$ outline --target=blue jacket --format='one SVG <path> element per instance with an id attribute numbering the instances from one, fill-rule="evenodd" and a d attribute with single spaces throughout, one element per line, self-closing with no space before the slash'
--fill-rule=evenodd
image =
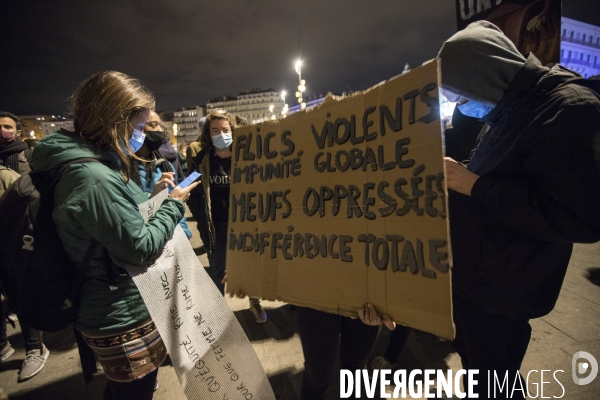
<path id="1" fill-rule="evenodd" d="M 147 173 L 144 163 L 136 160 L 131 161 L 136 163 L 139 173 L 141 183 L 141 187 L 142 191 L 146 193 L 151 194 L 156 184 L 160 179 L 163 172 L 160 165 L 157 165 L 154 169 L 152 173 L 152 180 L 150 181 L 148 180 Z M 180 225 L 184 231 L 188 238 L 188 239 L 192 237 L 192 234 L 187 225 L 185 217 L 180 221 Z M 180 180 L 176 173 L 175 183 L 179 183 Z M 172 170 L 175 170 L 172 164 L 170 163 Z"/>

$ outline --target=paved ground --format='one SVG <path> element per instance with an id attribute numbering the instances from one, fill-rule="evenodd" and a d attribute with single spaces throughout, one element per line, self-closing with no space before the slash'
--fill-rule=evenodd
<path id="1" fill-rule="evenodd" d="M 546 317 L 532 321 L 533 335 L 522 369 L 524 375 L 533 370 L 529 378 L 531 398 L 542 398 L 540 387 L 540 370 L 551 370 L 544 373 L 544 398 L 583 399 L 600 399 L 600 376 L 587 386 L 574 385 L 571 375 L 573 353 L 586 350 L 600 360 L 600 244 L 589 245 L 577 245 L 555 310 Z M 32 400 L 36 399 L 51 400 L 101 399 L 106 380 L 100 372 L 92 384 L 86 386 L 81 375 L 75 342 L 70 330 L 45 335 L 45 342 L 51 352 L 46 366 L 37 376 L 26 382 L 17 383 L 18 370 L 24 357 L 23 342 L 19 332 L 9 327 L 9 340 L 17 351 L 7 362 L 0 366 L 0 385 L 11 399 Z M 299 400 L 299 390 L 303 367 L 303 356 L 294 315 L 287 304 L 275 302 L 263 302 L 269 317 L 268 323 L 257 325 L 248 309 L 247 300 L 227 299 L 228 303 L 250 339 L 270 380 L 278 400 Z M 460 370 L 460 361 L 449 343 L 424 332 L 413 331 L 396 367 L 409 370 L 431 368 Z M 165 365 L 160 368 L 159 377 L 160 386 L 155 395 L 155 400 L 177 400 L 185 398 L 171 365 Z M 390 332 L 383 330 L 373 356 L 383 354 Z M 338 398 L 340 383 L 336 380 L 332 384 L 328 393 L 328 399 Z M 201 244 L 196 231 L 192 244 L 201 254 Z M 206 255 L 199 255 L 203 265 L 207 264 Z M 557 370 L 565 371 L 556 373 L 560 386 L 552 375 Z M 190 222 L 190 227 L 195 229 L 195 222 Z"/>

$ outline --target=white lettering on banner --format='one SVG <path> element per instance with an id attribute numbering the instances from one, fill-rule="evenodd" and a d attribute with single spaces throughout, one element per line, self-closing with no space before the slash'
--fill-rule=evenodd
<path id="1" fill-rule="evenodd" d="M 467 20 L 471 18 L 475 15 L 488 10 L 493 7 L 491 0 L 459 0 L 459 6 L 461 18 L 463 21 Z M 496 0 L 495 3 L 496 6 L 501 4 L 501 0 Z"/>
<path id="2" fill-rule="evenodd" d="M 210 176 L 210 182 L 211 184 L 224 185 L 229 185 L 230 183 L 230 177 L 228 176 Z"/>
<path id="3" fill-rule="evenodd" d="M 479 370 L 459 370 L 452 379 L 453 370 L 441 370 L 427 369 L 423 371 L 419 369 L 413 369 L 407 377 L 407 370 L 398 370 L 394 371 L 386 369 L 374 370 L 370 377 L 367 370 L 356 370 L 353 376 L 352 371 L 341 369 L 340 374 L 340 398 L 361 397 L 361 387 L 365 387 L 365 393 L 368 398 L 375 398 L 379 386 L 379 398 L 425 398 L 442 397 L 442 390 L 448 398 L 453 395 L 453 387 L 457 398 L 479 398 L 474 392 L 474 386 L 478 384 L 477 377 Z M 468 386 L 465 392 L 461 391 L 461 379 L 462 375 L 468 375 Z M 387 392 L 388 386 L 393 392 Z"/>
<path id="4" fill-rule="evenodd" d="M 494 371 L 487 371 L 487 397 L 484 388 L 480 394 L 475 394 L 475 388 L 479 382 L 479 370 L 469 370 L 413 369 L 409 374 L 405 368 L 393 371 L 388 369 L 374 369 L 370 375 L 367 370 L 357 370 L 353 371 L 342 369 L 340 373 L 340 398 L 361 398 L 361 392 L 364 387 L 364 395 L 369 398 L 443 398 L 481 398 L 515 398 L 563 398 L 565 394 L 565 388 L 559 380 L 556 374 L 565 370 L 556 370 L 551 374 L 552 370 L 542 370 L 540 376 L 531 376 L 541 372 L 537 370 L 532 370 L 526 375 L 526 379 L 522 380 L 517 370 L 509 375 L 508 371 L 499 374 Z M 550 374 L 563 391 L 560 395 L 544 396 L 544 385 L 550 386 Z M 574 356 L 576 360 L 584 353 L 591 357 L 592 363 L 596 359 L 587 352 L 579 352 Z M 579 370 L 587 370 L 586 365 L 581 365 Z M 467 386 L 461 390 L 462 379 Z M 596 375 L 591 375 L 592 379 L 588 383 L 594 379 Z"/>
<path id="5" fill-rule="evenodd" d="M 188 399 L 232 399 L 237 398 L 263 400 L 274 400 L 275 396 L 258 358 L 246 335 L 220 293 L 202 266 L 181 227 L 177 225 L 173 238 L 167 244 L 154 264 L 146 267 L 132 266 L 115 259 L 116 263 L 127 270 L 132 277 L 166 346 L 181 385 Z M 166 190 L 138 207 L 146 222 L 167 197 Z"/>

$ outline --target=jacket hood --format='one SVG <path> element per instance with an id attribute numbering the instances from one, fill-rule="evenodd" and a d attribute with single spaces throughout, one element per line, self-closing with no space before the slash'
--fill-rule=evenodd
<path id="1" fill-rule="evenodd" d="M 495 107 L 509 85 L 525 63 L 525 58 L 519 52 L 511 41 L 502 32 L 498 27 L 487 21 L 478 21 L 469 25 L 463 30 L 458 32 L 444 43 L 438 55 L 441 60 L 441 66 L 442 88 L 466 98 L 483 104 L 490 107 Z"/>
<path id="2" fill-rule="evenodd" d="M 106 165 L 116 168 L 120 165 L 117 155 L 112 151 L 98 147 L 93 143 L 82 139 L 74 135 L 59 131 L 43 137 L 39 142 L 32 154 L 33 162 L 37 170 L 41 170 L 55 167 L 77 158 L 89 157 L 98 159 Z"/>
<path id="3" fill-rule="evenodd" d="M 161 144 L 161 145 L 158 150 L 162 156 L 166 158 L 169 162 L 173 163 L 178 159 L 177 152 L 172 146 L 169 142 L 169 141 L 165 139 Z"/>

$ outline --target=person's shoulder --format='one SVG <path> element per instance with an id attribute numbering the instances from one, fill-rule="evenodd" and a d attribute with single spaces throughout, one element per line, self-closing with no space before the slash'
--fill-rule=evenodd
<path id="1" fill-rule="evenodd" d="M 188 146 L 188 149 L 192 149 L 198 152 L 201 150 L 201 146 L 200 142 L 197 141 L 193 141 L 195 142 L 191 142 Z"/>
<path id="2" fill-rule="evenodd" d="M 600 82 L 583 78 L 578 74 L 560 65 L 556 65 L 542 78 L 540 87 L 552 97 L 560 97 L 564 105 L 574 105 L 593 104 L 600 105 Z"/>
<path id="3" fill-rule="evenodd" d="M 195 159 L 199 161 L 202 161 L 207 154 L 209 154 L 209 151 L 206 149 L 200 149 L 198 153 L 196 154 Z"/>
<path id="4" fill-rule="evenodd" d="M 112 169 L 101 162 L 91 162 L 84 162 L 71 165 L 68 169 L 64 171 L 62 179 L 77 182 L 77 184 L 85 186 L 94 186 L 109 187 L 115 185 L 123 185 L 123 177 L 120 172 Z"/>
<path id="5" fill-rule="evenodd" d="M 20 174 L 13 170 L 9 168 L 2 165 L 0 165 L 0 185 L 4 186 L 4 188 L 6 188 L 16 180 L 20 177 Z"/>

